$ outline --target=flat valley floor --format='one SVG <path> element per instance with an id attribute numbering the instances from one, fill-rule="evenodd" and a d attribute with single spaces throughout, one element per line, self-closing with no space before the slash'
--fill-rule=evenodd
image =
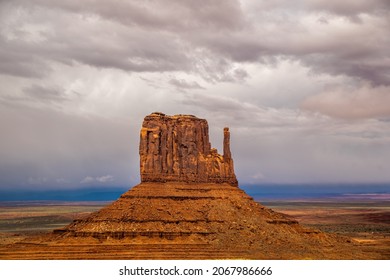
<path id="1" fill-rule="evenodd" d="M 124 246 L 120 244 L 105 245 L 102 249 L 103 255 L 95 254 L 96 246 L 80 246 L 76 244 L 66 249 L 66 253 L 59 250 L 55 253 L 50 248 L 38 247 L 28 240 L 62 227 L 76 219 L 80 219 L 101 208 L 110 202 L 34 202 L 0 203 L 0 259 L 117 259 L 119 254 L 124 259 L 150 259 L 150 251 L 154 252 L 152 258 L 157 259 L 229 259 L 232 254 L 240 256 L 240 252 L 213 252 L 204 247 L 195 245 L 190 248 L 192 254 L 188 255 L 188 248 L 183 250 L 181 246 L 163 242 L 150 248 L 141 244 L 134 244 L 130 246 Z M 346 200 L 326 198 L 327 199 L 273 200 L 265 200 L 260 203 L 278 212 L 292 216 L 303 226 L 320 230 L 324 232 L 342 235 L 352 239 L 367 255 L 367 259 L 390 259 L 390 202 L 386 200 L 367 199 L 363 200 L 356 199 Z M 242 258 L 251 258 L 244 253 Z"/>

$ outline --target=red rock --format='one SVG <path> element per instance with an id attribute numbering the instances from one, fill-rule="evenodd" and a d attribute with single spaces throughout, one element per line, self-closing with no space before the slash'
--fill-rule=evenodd
<path id="1" fill-rule="evenodd" d="M 233 161 L 230 150 L 230 133 L 228 128 L 224 128 L 224 143 L 223 148 L 224 152 L 223 156 L 219 155 L 216 149 L 212 149 L 209 141 L 208 124 L 205 119 L 200 119 L 192 115 L 178 115 L 170 116 L 160 113 L 153 113 L 145 117 L 140 134 L 140 145 L 139 149 L 140 157 L 140 170 L 142 182 L 173 182 L 212 183 L 228 183 L 237 187 L 238 183 L 234 172 Z"/>

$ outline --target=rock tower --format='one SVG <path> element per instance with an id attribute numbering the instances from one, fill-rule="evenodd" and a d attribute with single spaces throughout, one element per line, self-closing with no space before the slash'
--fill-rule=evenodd
<path id="1" fill-rule="evenodd" d="M 224 136 L 223 155 L 218 154 L 217 150 L 212 148 L 209 141 L 208 124 L 205 119 L 200 119 L 192 115 L 182 115 L 168 116 L 162 113 L 152 113 L 144 118 L 140 134 L 140 147 L 139 145 L 141 182 L 176 182 L 199 183 L 226 183 L 237 186 L 238 182 L 234 173 L 233 161 L 230 150 L 230 133 L 228 128 L 224 128 Z"/>

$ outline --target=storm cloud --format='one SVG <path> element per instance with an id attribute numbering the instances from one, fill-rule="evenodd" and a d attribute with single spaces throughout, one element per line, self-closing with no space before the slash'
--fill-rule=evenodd
<path id="1" fill-rule="evenodd" d="M 385 0 L 366 1 L 360 0 L 338 2 L 321 0 L 238 1 L 234 0 L 198 1 L 107 1 L 89 0 L 83 1 L 14 0 L 0 2 L 0 129 L 1 133 L 0 158 L 1 187 L 38 188 L 69 188 L 100 185 L 130 186 L 138 182 L 138 132 L 144 116 L 154 111 L 161 111 L 170 114 L 189 113 L 209 120 L 212 145 L 221 148 L 223 126 L 231 126 L 233 154 L 240 183 L 276 182 L 389 182 L 390 176 L 385 170 L 390 163 L 390 37 L 390 3 Z"/>

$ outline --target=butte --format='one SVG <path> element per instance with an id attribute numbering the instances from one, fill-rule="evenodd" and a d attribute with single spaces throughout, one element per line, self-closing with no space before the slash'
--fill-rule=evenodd
<path id="1" fill-rule="evenodd" d="M 169 116 L 162 113 L 153 113 L 145 117 L 140 133 L 140 143 L 139 147 L 141 183 L 120 196 L 118 200 L 85 218 L 73 222 L 69 225 L 24 246 L 31 246 L 26 258 L 76 259 L 80 258 L 89 259 L 358 259 L 366 256 L 348 239 L 303 227 L 294 219 L 265 207 L 255 201 L 238 187 L 230 146 L 230 133 L 228 128 L 224 128 L 223 155 L 219 154 L 210 145 L 207 120 L 190 115 L 179 115 Z M 22 248 L 18 257 L 23 259 Z M 40 254 L 32 253 L 36 249 Z"/>

